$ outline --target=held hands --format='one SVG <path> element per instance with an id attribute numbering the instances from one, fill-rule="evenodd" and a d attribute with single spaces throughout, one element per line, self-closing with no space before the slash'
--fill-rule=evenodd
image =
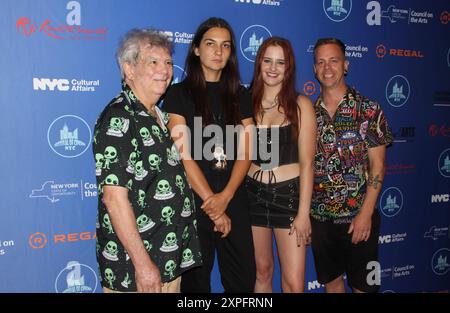
<path id="1" fill-rule="evenodd" d="M 293 235 L 293 233 L 296 237 L 297 245 L 298 247 L 303 246 L 305 246 L 311 243 L 311 226 L 310 219 L 309 215 L 305 214 L 297 214 L 297 215 L 292 223 L 291 222 L 290 228 L 289 235 Z"/>
<path id="2" fill-rule="evenodd" d="M 223 215 L 229 203 L 233 196 L 224 190 L 222 192 L 214 194 L 206 199 L 202 205 L 201 207 L 204 211 L 209 217 L 210 219 L 214 221 Z"/>
<path id="3" fill-rule="evenodd" d="M 348 234 L 352 233 L 353 231 L 352 240 L 352 244 L 356 244 L 362 241 L 367 241 L 369 238 L 371 231 L 371 215 L 360 211 L 353 220 L 349 227 Z"/>
<path id="4" fill-rule="evenodd" d="M 204 202 L 201 207 L 213 222 L 215 224 L 214 229 L 215 232 L 221 232 L 222 234 L 221 238 L 225 238 L 231 230 L 231 221 L 225 212 L 228 205 L 233 196 L 233 195 L 224 190 L 222 192 L 214 194 L 207 198 Z"/>
<path id="5" fill-rule="evenodd" d="M 154 264 L 150 264 L 152 265 L 141 268 L 140 269 L 136 268 L 135 276 L 137 288 L 137 292 L 142 293 L 161 293 L 162 286 L 160 273 L 158 268 Z"/>
<path id="6" fill-rule="evenodd" d="M 221 232 L 222 234 L 221 238 L 225 238 L 231 230 L 231 221 L 229 217 L 228 217 L 226 213 L 223 213 L 220 217 L 212 221 L 215 223 L 214 230 L 216 232 Z"/>

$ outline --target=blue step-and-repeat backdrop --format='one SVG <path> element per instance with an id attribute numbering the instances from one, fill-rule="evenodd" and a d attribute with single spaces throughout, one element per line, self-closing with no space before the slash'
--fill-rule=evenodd
<path id="1" fill-rule="evenodd" d="M 395 135 L 395 144 L 388 149 L 386 177 L 379 202 L 383 225 L 380 234 L 381 292 L 428 292 L 449 291 L 450 284 L 450 2 L 446 0 L 425 1 L 421 0 L 215 0 L 7 0 L 1 2 L 0 21 L 0 67 L 3 72 L 0 96 L 2 112 L 0 116 L 0 161 L 3 165 L 0 193 L 0 292 L 101 292 L 95 256 L 95 228 L 97 197 L 94 160 L 91 146 L 93 126 L 99 113 L 120 88 L 120 73 L 114 57 L 119 38 L 132 27 L 153 27 L 165 31 L 175 42 L 174 81 L 182 81 L 185 55 L 198 24 L 210 16 L 220 16 L 229 21 L 235 31 L 242 83 L 250 83 L 256 52 L 262 40 L 274 34 L 290 39 L 296 52 L 298 90 L 315 100 L 321 90 L 312 72 L 312 48 L 318 37 L 339 37 L 345 42 L 350 68 L 347 81 L 367 96 L 381 103 Z M 323 293 L 324 289 L 317 281 L 311 252 L 308 248 L 305 291 Z M 213 291 L 223 291 L 216 267 L 213 274 Z M 280 274 L 277 266 L 273 290 L 280 292 Z"/>

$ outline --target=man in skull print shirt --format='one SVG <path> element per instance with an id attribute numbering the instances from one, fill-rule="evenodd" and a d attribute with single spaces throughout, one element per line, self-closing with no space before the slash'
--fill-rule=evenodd
<path id="1" fill-rule="evenodd" d="M 153 30 L 136 29 L 129 32 L 121 43 L 117 54 L 123 80 L 121 93 L 113 99 L 100 115 L 95 126 L 93 149 L 96 165 L 96 173 L 98 188 L 97 247 L 97 256 L 104 292 L 178 292 L 181 274 L 187 270 L 201 265 L 200 249 L 196 229 L 195 210 L 192 190 L 188 182 L 176 148 L 166 127 L 168 115 L 157 107 L 158 100 L 164 93 L 172 77 L 171 45 L 165 36 Z"/>

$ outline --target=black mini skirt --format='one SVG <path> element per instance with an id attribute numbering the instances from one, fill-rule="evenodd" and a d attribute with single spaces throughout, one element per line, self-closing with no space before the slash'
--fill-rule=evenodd
<path id="1" fill-rule="evenodd" d="M 259 226 L 271 228 L 290 228 L 290 225 L 297 214 L 299 205 L 299 177 L 276 183 L 272 183 L 266 184 L 247 176 L 245 182 L 246 189 L 248 194 L 249 206 L 249 210 L 251 218 L 251 222 L 253 226 Z"/>

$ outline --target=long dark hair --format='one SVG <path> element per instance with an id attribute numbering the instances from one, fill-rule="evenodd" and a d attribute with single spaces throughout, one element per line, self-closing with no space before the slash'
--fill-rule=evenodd
<path id="1" fill-rule="evenodd" d="M 264 90 L 264 83 L 261 72 L 261 65 L 263 61 L 264 55 L 268 47 L 273 46 L 277 46 L 281 47 L 284 53 L 285 65 L 285 71 L 281 89 L 277 96 L 278 100 L 278 110 L 281 106 L 283 110 L 287 120 L 292 124 L 295 138 L 297 138 L 299 130 L 299 126 L 298 106 L 297 101 L 298 93 L 296 90 L 296 72 L 295 57 L 293 49 L 289 41 L 283 38 L 274 36 L 267 39 L 263 42 L 258 51 L 255 62 L 253 80 L 251 86 L 254 118 L 262 117 L 262 101 Z"/>
<path id="2" fill-rule="evenodd" d="M 231 52 L 227 63 L 222 71 L 219 84 L 220 98 L 223 106 L 224 118 L 227 124 L 240 124 L 241 120 L 239 106 L 239 97 L 240 81 L 236 51 L 236 45 L 233 31 L 231 27 L 223 18 L 211 17 L 202 23 L 198 28 L 191 44 L 187 55 L 185 64 L 186 76 L 185 82 L 187 90 L 193 100 L 195 107 L 195 115 L 199 115 L 202 117 L 203 125 L 207 125 L 211 123 L 213 119 L 211 106 L 208 102 L 206 83 L 199 56 L 195 55 L 195 48 L 199 48 L 202 39 L 204 35 L 209 29 L 217 27 L 226 29 L 230 33 L 231 43 Z"/>

